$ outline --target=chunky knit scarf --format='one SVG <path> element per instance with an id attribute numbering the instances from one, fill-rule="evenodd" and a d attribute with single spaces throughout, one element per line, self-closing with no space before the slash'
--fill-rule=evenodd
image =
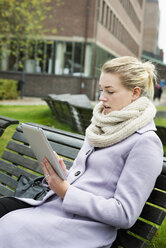
<path id="1" fill-rule="evenodd" d="M 152 121 L 156 113 L 156 109 L 153 104 L 148 98 L 143 96 L 139 98 L 135 101 L 130 104 L 126 107 L 119 111 L 113 111 L 107 114 L 104 114 L 104 110 L 102 103 L 97 104 L 94 109 L 93 113 L 92 122 L 86 131 L 86 135 L 88 140 L 92 146 L 97 147 L 106 147 L 114 144 L 123 140 L 132 134 L 136 131 Z"/>

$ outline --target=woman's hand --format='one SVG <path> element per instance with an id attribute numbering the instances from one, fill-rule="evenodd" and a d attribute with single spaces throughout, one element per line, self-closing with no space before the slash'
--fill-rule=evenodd
<path id="1" fill-rule="evenodd" d="M 54 150 L 54 153 L 56 157 L 56 158 L 58 161 L 61 167 L 65 174 L 67 173 L 67 171 L 65 163 L 64 163 L 62 158 L 58 156 L 58 155 Z"/>
<path id="2" fill-rule="evenodd" d="M 70 185 L 68 181 L 66 180 L 61 179 L 54 170 L 49 162 L 46 158 L 44 158 L 42 163 L 40 164 L 42 165 L 44 174 L 48 184 L 51 189 L 58 195 L 63 199 Z M 66 173 L 66 165 L 64 163 L 62 158 L 60 158 L 55 152 L 55 155 L 57 159 L 58 160 L 60 165 L 65 173 Z"/>

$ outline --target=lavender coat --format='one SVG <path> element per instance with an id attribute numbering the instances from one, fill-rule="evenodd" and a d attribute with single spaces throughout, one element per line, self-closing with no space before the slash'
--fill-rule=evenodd
<path id="1" fill-rule="evenodd" d="M 63 201 L 51 191 L 47 194 L 43 201 L 25 200 L 34 205 L 34 207 L 27 209 L 13 211 L 0 219 L 0 248 L 27 248 L 31 247 L 38 248 L 79 248 L 90 248 L 109 247 L 116 236 L 117 228 L 127 228 L 133 225 L 140 214 L 144 204 L 153 188 L 156 178 L 162 170 L 162 158 L 163 154 L 162 145 L 159 139 L 153 130 L 155 130 L 154 123 L 150 123 L 123 141 L 109 147 L 101 149 L 95 149 L 90 145 L 86 139 L 68 175 L 68 179 L 71 184 Z"/>

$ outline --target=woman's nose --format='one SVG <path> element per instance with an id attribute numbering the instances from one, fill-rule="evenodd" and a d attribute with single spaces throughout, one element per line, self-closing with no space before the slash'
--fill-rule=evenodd
<path id="1" fill-rule="evenodd" d="M 107 99 L 104 93 L 105 92 L 102 92 L 99 98 L 99 101 L 107 101 Z"/>

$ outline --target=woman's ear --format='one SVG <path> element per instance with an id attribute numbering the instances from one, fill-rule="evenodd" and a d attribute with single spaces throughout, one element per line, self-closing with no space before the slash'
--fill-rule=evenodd
<path id="1" fill-rule="evenodd" d="M 141 91 L 140 87 L 135 87 L 133 90 L 132 100 L 134 101 L 140 97 Z"/>

